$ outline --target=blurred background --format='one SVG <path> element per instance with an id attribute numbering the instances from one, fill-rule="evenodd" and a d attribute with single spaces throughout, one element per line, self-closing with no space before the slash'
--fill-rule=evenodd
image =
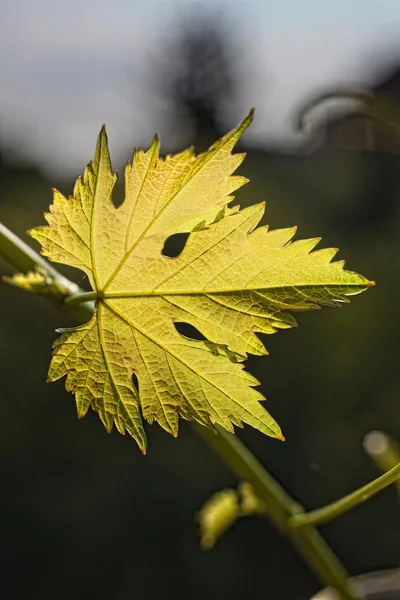
<path id="1" fill-rule="evenodd" d="M 312 96 L 337 85 L 358 86 L 400 100 L 400 4 L 394 0 L 267 2 L 260 0 L 203 1 L 63 0 L 3 0 L 0 7 L 0 220 L 34 246 L 25 233 L 28 228 L 42 224 L 54 185 L 67 195 L 93 154 L 96 136 L 103 122 L 107 125 L 114 166 L 121 168 L 135 146 L 148 146 L 155 131 L 160 134 L 163 152 L 175 151 L 193 143 L 202 151 L 256 107 L 255 120 L 239 147 L 248 154 L 239 172 L 252 181 L 236 194 L 240 205 L 267 200 L 265 222 L 275 228 L 298 225 L 300 237 L 323 236 L 322 246 L 338 246 L 349 267 L 377 281 L 377 287 L 342 308 L 298 315 L 299 327 L 265 339 L 270 356 L 248 360 L 248 369 L 260 380 L 269 410 L 281 425 L 287 440 L 284 445 L 248 428 L 237 433 L 284 486 L 308 508 L 316 508 L 347 493 L 380 474 L 362 448 L 364 435 L 378 428 L 400 439 L 400 313 L 396 302 L 400 289 L 400 136 L 386 126 L 331 106 L 316 118 L 310 137 L 302 136 L 292 128 L 295 112 Z M 156 426 L 148 427 L 149 453 L 143 458 L 133 440 L 105 431 L 94 412 L 78 422 L 73 397 L 65 392 L 64 382 L 45 385 L 55 328 L 74 324 L 45 301 L 3 284 L 0 289 L 0 396 L 3 408 L 0 424 L 0 566 L 2 598 L 54 599 L 203 598 L 233 599 L 256 595 L 277 600 L 306 600 L 321 587 L 290 546 L 264 519 L 242 519 L 209 553 L 199 550 L 195 514 L 213 492 L 238 482 L 184 421 L 176 441 Z M 321 530 L 353 575 L 400 565 L 400 515 L 398 498 L 393 487 Z M 83 286 L 82 273 L 60 269 Z M 0 273 L 10 274 L 10 267 L 0 261 Z M 121 180 L 116 195 L 124 194 Z"/>

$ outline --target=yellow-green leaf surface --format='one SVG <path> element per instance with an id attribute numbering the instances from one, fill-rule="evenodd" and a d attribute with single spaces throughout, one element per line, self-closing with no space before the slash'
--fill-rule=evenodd
<path id="1" fill-rule="evenodd" d="M 67 199 L 57 191 L 46 218 L 49 225 L 32 230 L 31 235 L 41 243 L 43 254 L 52 260 L 79 268 L 87 274 L 97 299 L 94 317 L 83 326 L 64 331 L 57 340 L 49 372 L 50 382 L 66 375 L 66 388 L 75 394 L 79 417 L 84 416 L 90 406 L 98 412 L 108 431 L 115 425 L 121 433 L 129 431 L 144 452 L 147 444 L 141 417 L 150 422 L 156 421 L 171 434 L 177 435 L 179 417 L 194 419 L 207 426 L 218 424 L 231 431 L 244 422 L 271 436 L 282 438 L 280 428 L 260 403 L 263 397 L 255 388 L 259 382 L 244 370 L 242 362 L 248 354 L 267 354 L 256 332 L 271 333 L 294 325 L 295 321 L 287 311 L 314 308 L 319 304 L 334 304 L 364 290 L 370 283 L 363 276 L 343 270 L 343 262 L 332 262 L 336 249 L 313 251 L 319 239 L 291 242 L 295 228 L 271 231 L 257 226 L 264 212 L 264 204 L 256 204 L 243 210 L 226 207 L 233 199 L 232 192 L 248 181 L 232 174 L 244 159 L 244 154 L 231 154 L 234 146 L 252 120 L 252 112 L 242 123 L 202 154 L 195 156 L 192 148 L 164 159 L 159 157 L 159 142 L 157 136 L 147 151 L 135 150 L 132 163 L 127 165 L 125 173 L 125 200 L 117 209 L 111 200 L 116 177 L 112 169 L 105 129 L 99 135 L 95 157 L 76 184 L 73 196 Z M 187 243 L 179 256 L 170 258 L 163 255 L 164 244 L 172 234 L 190 232 Z M 189 323 L 202 333 L 206 340 L 192 340 L 180 334 L 174 325 L 179 322 Z M 137 379 L 139 391 L 131 378 L 134 373 Z"/>

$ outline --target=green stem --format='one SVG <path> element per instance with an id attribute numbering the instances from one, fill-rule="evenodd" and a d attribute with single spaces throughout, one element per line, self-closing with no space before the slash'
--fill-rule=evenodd
<path id="1" fill-rule="evenodd" d="M 302 507 L 294 501 L 264 468 L 256 458 L 244 445 L 237 436 L 230 433 L 218 426 L 216 427 L 217 433 L 199 424 L 192 422 L 193 428 L 220 457 L 237 476 L 239 480 L 246 481 L 252 485 L 258 497 L 266 503 L 268 514 L 278 528 L 286 532 L 287 527 L 287 521 L 289 517 L 302 511 Z"/>
<path id="2" fill-rule="evenodd" d="M 64 307 L 68 307 L 68 309 L 74 308 L 86 303 L 96 301 L 99 295 L 93 291 L 91 292 L 87 292 L 77 293 L 66 298 L 64 302 Z"/>
<path id="3" fill-rule="evenodd" d="M 306 513 L 295 515 L 289 520 L 289 527 L 299 528 L 307 526 L 318 526 L 339 516 L 362 503 L 388 486 L 400 479 L 400 462 L 389 471 L 371 482 L 342 498 L 322 508 Z"/>
<path id="4" fill-rule="evenodd" d="M 195 423 L 194 428 L 225 463 L 239 478 L 252 484 L 256 492 L 266 505 L 266 510 L 271 520 L 279 530 L 286 534 L 306 562 L 322 582 L 338 590 L 343 600 L 359 600 L 351 585 L 348 575 L 344 567 L 317 530 L 311 527 L 294 528 L 289 521 L 303 513 L 303 508 L 286 493 L 235 435 L 230 434 L 221 428 L 217 428 L 217 434 Z M 27 272 L 39 266 L 64 285 L 66 280 L 41 257 L 3 226 L 0 228 L 0 254 L 18 271 Z M 94 306 L 92 302 L 79 303 L 83 300 L 94 299 L 92 291 L 89 295 L 78 293 L 79 302 L 74 303 L 73 297 L 63 302 L 62 308 L 79 322 L 86 322 L 93 314 Z M 71 290 L 75 284 L 68 282 Z"/>
<path id="5" fill-rule="evenodd" d="M 54 278 L 67 280 L 43 258 L 24 242 L 0 222 L 0 251 L 1 255 L 6 261 L 10 263 L 17 272 L 25 273 L 40 268 Z"/>
<path id="6" fill-rule="evenodd" d="M 88 302 L 73 304 L 69 305 L 66 300 L 75 296 L 80 296 L 82 291 L 79 286 L 69 280 L 60 273 L 47 261 L 0 222 L 0 254 L 17 272 L 26 273 L 40 269 L 51 278 L 59 283 L 60 289 L 65 289 L 65 295 L 54 297 L 54 299 L 60 308 L 67 313 L 77 321 L 81 323 L 87 322 L 93 316 L 94 302 Z"/>
<path id="7" fill-rule="evenodd" d="M 193 422 L 193 427 L 238 478 L 251 483 L 258 497 L 264 502 L 267 515 L 276 527 L 283 533 L 288 536 L 304 560 L 319 579 L 339 592 L 343 600 L 358 600 L 358 596 L 353 589 L 347 573 L 344 567 L 317 530 L 312 527 L 294 528 L 289 524 L 292 518 L 303 516 L 304 509 L 286 493 L 284 489 L 278 484 L 255 457 L 236 436 L 217 426 L 217 434 L 205 427 Z"/>

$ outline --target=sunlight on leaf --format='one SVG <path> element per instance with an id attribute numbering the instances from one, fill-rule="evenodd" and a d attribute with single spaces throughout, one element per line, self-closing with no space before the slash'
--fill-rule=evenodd
<path id="1" fill-rule="evenodd" d="M 85 272 L 97 297 L 95 314 L 89 322 L 77 328 L 64 330 L 56 342 L 48 377 L 51 382 L 67 375 L 66 388 L 75 394 L 79 417 L 83 417 L 91 406 L 97 412 L 109 432 L 114 424 L 121 433 L 128 431 L 136 440 L 143 452 L 147 449 L 142 417 L 151 423 L 156 421 L 171 434 L 177 436 L 179 416 L 212 427 L 217 423 L 230 431 L 244 422 L 271 436 L 283 439 L 279 426 L 259 402 L 265 398 L 253 388 L 260 382 L 244 370 L 242 363 L 249 353 L 260 355 L 267 353 L 256 332 L 269 333 L 294 326 L 296 320 L 286 311 L 316 308 L 318 304 L 335 305 L 366 289 L 371 283 L 360 275 L 344 270 L 342 261 L 331 263 L 337 249 L 312 251 L 320 239 L 291 241 L 296 228 L 271 231 L 257 226 L 264 213 L 264 203 L 241 209 L 227 206 L 233 199 L 232 193 L 247 181 L 244 177 L 231 175 L 242 162 L 245 154 L 231 154 L 235 145 L 252 120 L 252 112 L 241 124 L 197 157 L 191 148 L 165 159 L 159 158 L 159 142 L 156 136 L 148 151 L 135 150 L 132 163 L 125 169 L 125 200 L 117 209 L 111 199 L 116 179 L 111 164 L 105 127 L 100 131 L 95 157 L 76 184 L 73 196 L 67 199 L 56 189 L 46 225 L 29 232 L 42 246 L 42 253 L 54 261 L 77 267 Z M 167 238 L 184 233 L 190 234 L 179 256 L 171 258 L 162 254 Z M 191 339 L 180 333 L 174 323 L 188 323 L 206 339 Z M 133 373 L 138 380 L 138 388 L 133 382 Z"/>

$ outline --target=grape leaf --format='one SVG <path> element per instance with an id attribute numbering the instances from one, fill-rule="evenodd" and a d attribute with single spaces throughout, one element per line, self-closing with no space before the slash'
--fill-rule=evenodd
<path id="1" fill-rule="evenodd" d="M 135 149 L 132 162 L 125 170 L 125 200 L 118 208 L 111 202 L 116 175 L 112 170 L 105 127 L 99 134 L 94 161 L 87 166 L 83 178 L 77 180 L 72 198 L 66 198 L 56 190 L 47 218 L 48 225 L 34 229 L 29 233 L 42 244 L 42 253 L 52 260 L 82 269 L 87 275 L 97 298 L 93 319 L 80 327 L 64 330 L 55 343 L 48 379 L 54 381 L 66 375 L 66 389 L 76 395 L 78 416 L 83 418 L 90 406 L 97 411 L 108 432 L 115 425 L 118 430 L 132 435 L 144 453 L 147 446 L 142 417 L 149 422 L 157 421 L 164 429 L 177 436 L 179 417 L 196 420 L 206 426 L 220 425 L 230 431 L 244 422 L 271 436 L 283 439 L 279 426 L 260 403 L 263 397 L 254 387 L 260 383 L 242 367 L 248 353 L 261 355 L 267 353 L 256 332 L 269 333 L 295 325 L 295 319 L 286 311 L 315 308 L 320 304 L 336 305 L 372 284 L 364 277 L 343 269 L 343 261 L 331 262 L 337 249 L 313 250 L 320 239 L 291 241 L 296 228 L 271 231 L 265 226 L 256 228 L 264 212 L 263 202 L 244 209 L 226 206 L 233 200 L 232 192 L 248 181 L 232 174 L 244 159 L 244 154 L 231 154 L 235 145 L 252 120 L 252 111 L 243 122 L 204 153 L 196 156 L 191 148 L 173 156 L 159 158 L 159 141 L 156 137 L 147 151 Z M 190 233 L 183 251 L 172 259 L 163 254 L 164 243 L 172 234 Z M 183 322 L 195 327 L 206 339 L 190 339 L 179 332 L 175 324 Z"/>

